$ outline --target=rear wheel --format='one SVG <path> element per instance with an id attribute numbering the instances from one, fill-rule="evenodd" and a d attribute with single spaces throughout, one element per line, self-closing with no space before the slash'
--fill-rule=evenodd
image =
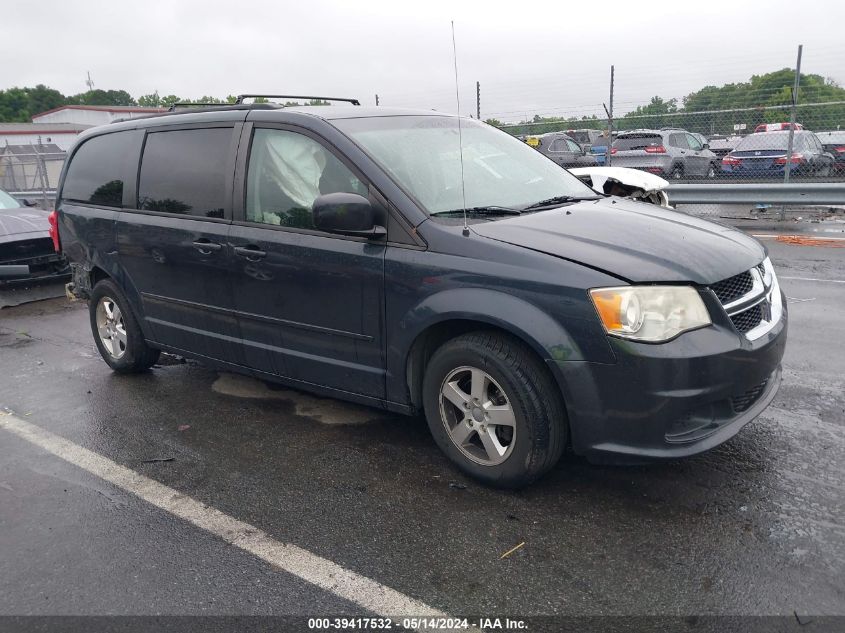
<path id="1" fill-rule="evenodd" d="M 117 373 L 131 373 L 146 370 L 158 361 L 160 351 L 149 347 L 122 291 L 110 280 L 106 279 L 98 282 L 93 288 L 89 304 L 89 313 L 91 326 L 97 348 L 106 363 Z"/>
<path id="2" fill-rule="evenodd" d="M 562 399 L 547 370 L 531 351 L 514 338 L 494 332 L 476 332 L 461 336 L 446 343 L 434 353 L 426 369 L 423 387 L 423 403 L 430 430 L 438 445 L 455 464 L 470 475 L 489 484 L 513 488 L 526 485 L 554 466 L 562 453 L 567 438 L 567 427 Z"/>

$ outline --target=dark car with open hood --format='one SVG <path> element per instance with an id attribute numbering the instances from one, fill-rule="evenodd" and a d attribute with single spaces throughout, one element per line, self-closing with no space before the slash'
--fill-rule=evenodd
<path id="1" fill-rule="evenodd" d="M 0 190 L 0 293 L 13 292 L 22 286 L 69 278 L 70 271 L 66 258 L 57 252 L 49 233 L 49 211 L 27 206 L 3 190 Z"/>
<path id="2" fill-rule="evenodd" d="M 151 368 L 162 349 L 195 358 L 213 366 L 333 397 L 408 414 L 424 413 L 437 445 L 462 470 L 493 486 L 523 486 L 553 467 L 566 450 L 598 460 L 636 461 L 694 455 L 728 440 L 769 405 L 778 389 L 787 330 L 786 303 L 764 246 L 744 233 L 651 205 L 600 194 L 521 141 L 478 121 L 435 112 L 344 105 L 287 107 L 241 100 L 233 106 L 197 108 L 95 128 L 82 134 L 69 154 L 58 195 L 54 235 L 74 268 L 70 290 L 89 301 L 93 337 L 105 362 L 119 373 Z"/>

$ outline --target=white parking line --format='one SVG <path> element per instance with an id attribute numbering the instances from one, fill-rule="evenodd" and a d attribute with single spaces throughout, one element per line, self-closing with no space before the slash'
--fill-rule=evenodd
<path id="1" fill-rule="evenodd" d="M 278 541 L 261 530 L 106 458 L 12 414 L 0 410 L 0 427 L 60 458 L 116 486 L 165 511 L 198 527 L 255 556 L 336 596 L 354 603 L 378 616 L 387 617 L 447 617 L 443 613 L 423 603 L 299 547 Z"/>
<path id="2" fill-rule="evenodd" d="M 822 279 L 820 278 L 808 278 L 802 277 L 784 276 L 778 275 L 778 279 L 783 279 L 796 280 L 817 282 L 830 283 L 837 283 L 841 284 L 845 283 L 845 280 Z"/>

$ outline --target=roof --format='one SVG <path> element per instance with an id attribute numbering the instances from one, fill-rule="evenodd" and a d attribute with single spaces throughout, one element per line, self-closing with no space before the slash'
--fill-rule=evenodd
<path id="1" fill-rule="evenodd" d="M 674 128 L 670 129 L 639 128 L 635 129 L 623 130 L 618 131 L 618 136 L 621 136 L 631 134 L 640 134 L 645 133 L 662 136 L 664 132 L 674 131 Z"/>
<path id="2" fill-rule="evenodd" d="M 75 110 L 102 111 L 119 114 L 133 113 L 148 114 L 159 112 L 166 112 L 168 108 L 132 106 L 110 106 L 88 105 L 65 105 L 33 115 L 32 118 L 34 120 L 39 117 L 56 112 L 64 110 Z"/>
<path id="3" fill-rule="evenodd" d="M 434 116 L 455 117 L 455 114 L 430 110 L 376 106 L 327 105 L 329 106 L 291 106 L 282 108 L 287 111 L 294 111 L 317 116 L 328 120 L 348 118 L 359 118 L 393 116 Z"/>
<path id="4" fill-rule="evenodd" d="M 0 134 L 4 135 L 45 134 L 71 133 L 76 134 L 92 126 L 87 125 L 68 123 L 0 123 Z"/>

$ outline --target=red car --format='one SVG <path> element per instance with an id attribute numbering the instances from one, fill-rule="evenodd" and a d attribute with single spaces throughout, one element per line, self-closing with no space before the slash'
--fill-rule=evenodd
<path id="1" fill-rule="evenodd" d="M 755 133 L 760 132 L 769 132 L 774 131 L 789 130 L 791 125 L 789 122 L 783 122 L 779 123 L 758 124 L 755 129 Z M 802 124 L 796 123 L 794 125 L 794 130 L 803 130 L 804 128 Z"/>

